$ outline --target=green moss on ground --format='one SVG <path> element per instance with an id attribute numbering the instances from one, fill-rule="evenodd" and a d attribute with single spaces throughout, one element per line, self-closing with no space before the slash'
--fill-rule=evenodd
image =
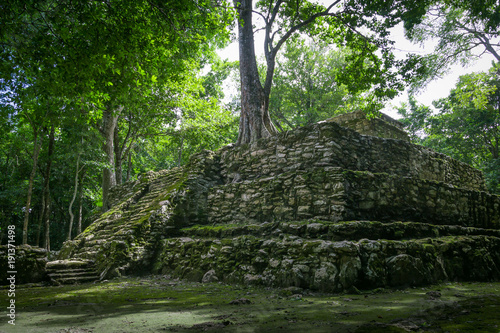
<path id="1" fill-rule="evenodd" d="M 9 325 L 6 318 L 0 322 L 0 332 L 155 332 L 159 331 L 176 332 L 209 331 L 222 330 L 226 332 L 401 332 L 408 330 L 423 332 L 468 331 L 499 332 L 500 320 L 497 315 L 500 307 L 500 283 L 450 283 L 423 288 L 400 290 L 381 289 L 353 294 L 330 294 L 314 293 L 296 288 L 280 289 L 238 286 L 215 283 L 203 284 L 174 280 L 159 276 L 138 278 L 122 278 L 101 283 L 53 287 L 39 286 L 18 286 L 16 294 L 16 326 Z M 5 292 L 1 304 L 7 304 Z"/>

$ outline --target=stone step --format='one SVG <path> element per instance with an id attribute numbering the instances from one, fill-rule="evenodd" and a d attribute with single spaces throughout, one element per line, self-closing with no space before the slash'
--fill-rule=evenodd
<path id="1" fill-rule="evenodd" d="M 57 284 L 63 284 L 87 282 L 99 279 L 99 273 L 94 268 L 93 262 L 89 260 L 83 260 L 80 258 L 73 258 L 69 260 L 58 260 L 46 263 L 46 268 L 48 275 L 52 283 Z"/>
<path id="2" fill-rule="evenodd" d="M 99 280 L 100 277 L 97 275 L 89 275 L 87 276 L 75 276 L 62 278 L 58 278 L 52 281 L 53 283 L 60 284 L 77 284 L 82 283 L 91 282 Z"/>
<path id="3" fill-rule="evenodd" d="M 89 268 L 85 269 L 67 269 L 57 270 L 51 269 L 53 270 L 47 270 L 47 274 L 50 276 L 71 276 L 86 275 L 93 274 L 91 275 L 97 274 L 97 270 L 96 272 L 94 268 Z"/>
<path id="4" fill-rule="evenodd" d="M 500 279 L 500 238 L 493 236 L 451 236 L 398 241 L 392 240 L 331 241 L 303 239 L 297 236 L 273 237 L 257 237 L 244 235 L 229 238 L 211 239 L 201 239 L 185 237 L 166 239 L 162 241 L 162 247 L 158 255 L 153 273 L 170 274 L 176 277 L 202 282 L 203 277 L 209 273 L 224 282 L 286 287 L 293 286 L 332 292 L 347 290 L 353 287 L 361 289 L 383 287 L 416 286 L 437 283 L 444 281 L 490 281 Z"/>
<path id="5" fill-rule="evenodd" d="M 180 230 L 180 235 L 185 237 L 206 238 L 216 239 L 248 235 L 260 237 L 273 237 L 296 236 L 306 239 L 317 239 L 335 241 L 369 239 L 373 240 L 382 239 L 395 240 L 429 238 L 448 236 L 459 236 L 480 235 L 500 237 L 500 230 L 448 225 L 438 225 L 416 222 L 388 222 L 366 221 L 346 221 L 338 222 L 314 220 L 311 221 L 277 222 L 272 223 L 229 225 L 217 224 L 209 226 L 205 225 L 200 225 Z"/>
<path id="6" fill-rule="evenodd" d="M 87 260 L 67 259 L 69 260 L 59 260 L 47 262 L 46 267 L 46 269 L 65 269 L 80 268 L 84 268 L 88 267 L 92 265 L 92 262 Z"/>
<path id="7" fill-rule="evenodd" d="M 85 268 L 67 269 L 60 269 L 50 268 L 52 269 L 47 269 L 48 274 L 66 274 L 73 273 L 78 274 L 83 272 L 84 273 L 91 271 L 94 271 L 90 268 Z"/>
<path id="8" fill-rule="evenodd" d="M 93 258 L 98 255 L 99 251 L 97 250 L 101 248 L 99 248 L 95 251 L 89 249 L 81 248 L 83 249 L 79 249 L 75 254 L 74 257 L 77 258 L 84 260 L 88 260 Z"/>
<path id="9" fill-rule="evenodd" d="M 105 238 L 93 238 L 92 240 L 85 242 L 85 245 L 86 247 L 99 246 L 107 242 L 107 239 Z"/>

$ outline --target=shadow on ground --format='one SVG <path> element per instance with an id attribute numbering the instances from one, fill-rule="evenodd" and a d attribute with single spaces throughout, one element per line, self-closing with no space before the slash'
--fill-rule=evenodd
<path id="1" fill-rule="evenodd" d="M 428 287 L 399 290 L 380 289 L 350 294 L 324 294 L 294 288 L 280 289 L 239 286 L 216 283 L 204 284 L 173 280 L 163 276 L 145 277 L 125 278 L 93 284 L 58 286 L 24 285 L 16 289 L 16 315 L 15 326 L 9 324 L 6 316 L 0 321 L 0 332 L 54 332 L 91 333 L 110 332 L 195 332 L 202 331 L 243 332 L 461 332 L 500 332 L 500 283 L 450 283 Z M 3 292 L 2 304 L 8 305 L 7 293 Z"/>

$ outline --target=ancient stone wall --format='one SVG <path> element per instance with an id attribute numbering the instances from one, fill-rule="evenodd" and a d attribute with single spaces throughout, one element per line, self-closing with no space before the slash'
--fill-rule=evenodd
<path id="1" fill-rule="evenodd" d="M 334 122 L 344 127 L 352 129 L 361 134 L 385 138 L 397 139 L 399 140 L 410 141 L 408 134 L 405 131 L 402 123 L 384 114 L 376 115 L 370 120 L 365 113 L 361 111 L 355 111 L 350 113 L 339 115 L 333 118 L 327 120 L 327 122 Z"/>
<path id="2" fill-rule="evenodd" d="M 382 221 L 393 220 L 429 222 L 427 223 L 470 226 L 496 229 L 500 228 L 500 197 L 483 192 L 460 188 L 456 188 L 445 183 L 383 174 L 372 174 L 364 172 L 345 171 L 343 174 L 345 178 L 346 200 L 346 214 L 343 220 L 360 219 L 366 219 Z"/>
<path id="3" fill-rule="evenodd" d="M 260 140 L 255 146 L 227 147 L 220 151 L 222 168 L 222 173 L 225 183 L 237 182 L 245 180 L 275 176 L 289 171 L 306 170 L 316 167 L 339 167 L 346 170 L 367 171 L 374 173 L 385 173 L 420 179 L 437 181 L 446 183 L 456 187 L 486 191 L 486 186 L 481 172 L 467 165 L 444 155 L 425 148 L 402 141 L 361 135 L 349 129 L 340 126 L 332 122 L 323 122 L 283 133 L 275 137 L 265 140 Z"/>
<path id="4" fill-rule="evenodd" d="M 48 251 L 38 247 L 33 247 L 25 245 L 15 247 L 15 270 L 16 284 L 31 283 L 47 280 L 47 276 L 45 266 L 48 260 Z M 7 279 L 8 275 L 8 271 L 13 271 L 8 266 L 8 247 L 5 245 L 0 245 L 0 284 L 5 285 L 9 283 Z"/>
<path id="5" fill-rule="evenodd" d="M 253 146 L 226 147 L 216 152 L 205 151 L 192 157 L 188 164 L 180 168 L 144 174 L 138 181 L 113 188 L 111 192 L 113 206 L 73 241 L 65 243 L 59 259 L 88 259 L 93 261 L 102 278 L 137 272 L 168 274 L 197 281 L 206 281 L 211 276 L 223 281 L 280 286 L 295 286 L 337 292 L 353 287 L 418 285 L 450 279 L 469 280 L 500 279 L 500 197 L 486 193 L 482 173 L 445 155 L 399 140 L 363 135 L 332 122 L 322 122 L 256 142 Z"/>
<path id="6" fill-rule="evenodd" d="M 219 280 L 231 283 L 255 284 L 285 287 L 292 286 L 334 292 L 348 290 L 353 287 L 364 288 L 411 286 L 434 283 L 449 280 L 461 280 L 486 281 L 500 278 L 500 238 L 479 236 L 443 237 L 436 239 L 429 238 L 397 241 L 363 239 L 358 241 L 341 241 L 333 242 L 315 239 L 306 239 L 290 235 L 258 237 L 245 235 L 221 239 L 184 237 L 164 240 L 163 245 L 154 269 L 156 273 L 170 274 L 195 281 L 201 281 L 209 271 Z"/>
<path id="7" fill-rule="evenodd" d="M 208 194 L 208 209 L 209 223 L 244 223 L 303 220 L 311 218 L 330 221 L 355 220 L 399 221 L 417 221 L 438 224 L 450 224 L 491 228 L 500 228 L 500 197 L 491 195 L 487 193 L 455 188 L 447 184 L 405 177 L 356 171 L 344 171 L 338 168 L 329 167 L 283 173 L 278 176 L 251 180 L 214 187 Z"/>

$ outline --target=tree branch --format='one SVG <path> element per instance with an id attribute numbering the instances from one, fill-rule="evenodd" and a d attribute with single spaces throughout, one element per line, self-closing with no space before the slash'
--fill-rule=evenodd
<path id="1" fill-rule="evenodd" d="M 317 13 L 311 16 L 307 19 L 291 27 L 285 34 L 278 42 L 276 46 L 273 49 L 274 56 L 277 52 L 285 42 L 291 35 L 301 28 L 311 23 L 317 19 L 317 18 L 327 16 L 332 16 L 337 17 L 337 15 L 333 13 L 330 13 L 330 10 L 342 0 L 337 0 L 328 7 L 325 11 Z"/>
<path id="2" fill-rule="evenodd" d="M 258 11 L 252 10 L 252 13 L 254 13 L 258 15 L 263 19 L 266 24 L 267 22 L 267 17 L 265 17 L 262 13 Z"/>
<path id="3" fill-rule="evenodd" d="M 276 32 L 273 33 L 271 38 L 271 27 L 275 20 L 279 10 L 279 6 L 282 4 L 283 0 L 279 0 L 276 4 L 273 10 L 273 14 L 266 27 L 265 48 L 265 55 L 268 66 L 264 86 L 264 92 L 270 92 L 274 70 L 273 66 L 276 55 L 282 46 L 292 35 L 294 33 L 301 28 L 311 23 L 320 17 L 327 16 L 337 16 L 329 11 L 342 0 L 338 0 L 334 2 L 323 11 L 310 16 L 309 18 L 293 26 L 283 35 L 275 46 L 272 45 Z"/>

